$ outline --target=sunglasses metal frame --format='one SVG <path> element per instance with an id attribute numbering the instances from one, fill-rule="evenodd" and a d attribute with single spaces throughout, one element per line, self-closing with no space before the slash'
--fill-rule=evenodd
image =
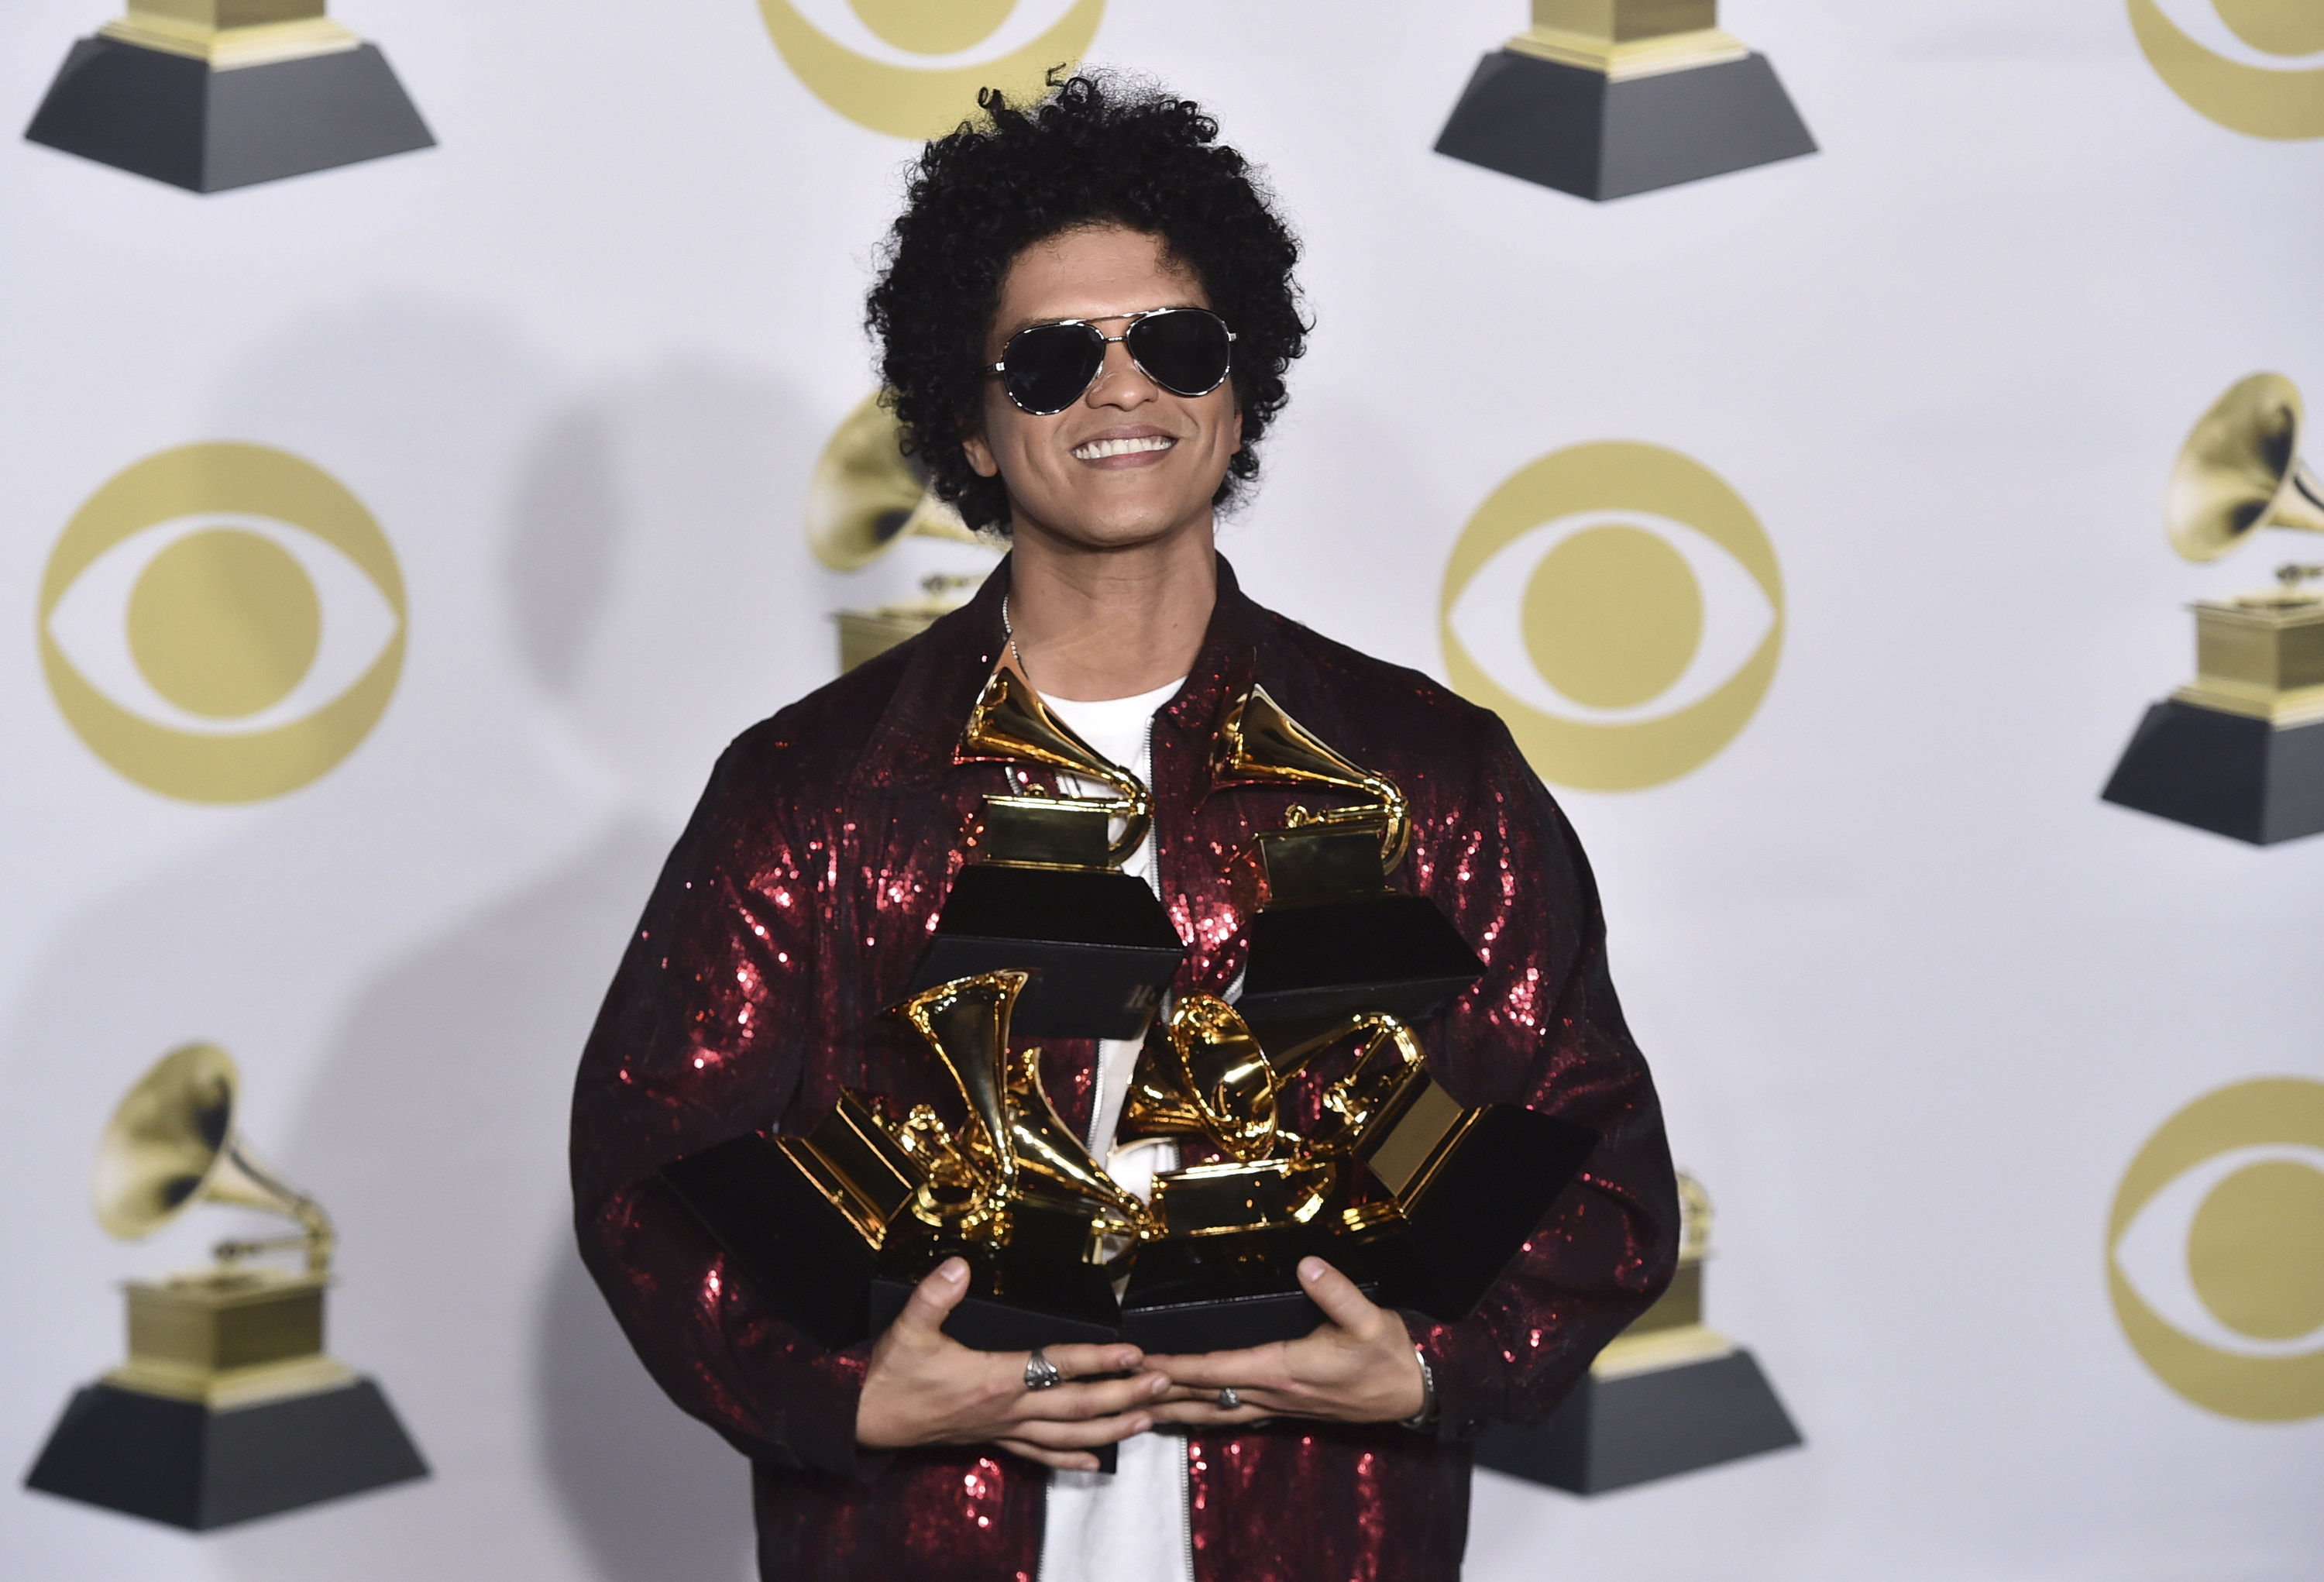
<path id="1" fill-rule="evenodd" d="M 1085 384 L 1064 404 L 1046 411 L 1027 405 L 1007 388 L 1007 347 L 1001 360 L 987 365 L 986 374 L 1004 377 L 1004 391 L 1012 403 L 1028 415 L 1051 416 L 1063 412 L 1081 399 L 1103 374 L 1103 346 L 1122 343 L 1139 373 L 1163 389 L 1184 399 L 1197 399 L 1216 390 L 1231 375 L 1235 333 L 1220 315 L 1205 308 L 1171 307 L 1088 319 L 1058 319 L 1028 326 L 1010 337 L 1010 344 L 1032 330 L 1066 327 L 1086 328 L 1097 336 L 1101 344 L 1099 362 Z M 1218 323 L 1228 338 L 1227 365 L 1216 381 L 1200 392 L 1179 391 L 1156 376 L 1127 345 L 1130 335 L 1145 320 L 1177 313 L 1197 313 Z M 1098 327 L 1102 321 L 1127 320 L 1120 335 L 1108 336 Z"/>

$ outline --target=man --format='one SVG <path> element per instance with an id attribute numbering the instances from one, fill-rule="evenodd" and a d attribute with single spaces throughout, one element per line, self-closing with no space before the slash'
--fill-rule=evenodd
<path id="1" fill-rule="evenodd" d="M 1679 1221 L 1657 1105 L 1608 981 L 1598 900 L 1573 836 L 1497 721 L 1417 674 L 1368 659 L 1253 605 L 1213 549 L 1213 510 L 1256 476 L 1255 444 L 1284 402 L 1283 372 L 1303 347 L 1289 237 L 1236 155 L 1193 106 L 1074 79 L 1028 114 L 1006 106 L 925 150 L 870 309 L 899 418 L 939 493 L 1012 537 L 1012 553 L 968 607 L 743 735 L 726 753 L 648 906 L 583 1060 L 573 1122 L 576 1221 L 585 1257 L 646 1365 L 672 1397 L 753 1457 L 761 1573 L 770 1577 L 1443 1578 L 1457 1576 L 1466 1533 L 1470 1436 L 1489 1420 L 1538 1420 L 1669 1278 Z M 1399 783 L 1413 806 L 1409 885 L 1437 902 L 1487 964 L 1486 976 L 1422 1032 L 1433 1073 L 1462 1103 L 1521 1102 L 1600 1133 L 1583 1175 L 1471 1318 L 1449 1325 L 1382 1310 L 1319 1259 L 1300 1274 L 1328 1321 L 1309 1337 L 1246 1352 L 1163 1358 L 1125 1346 L 1048 1347 L 1056 1388 L 1025 1354 L 972 1353 L 940 1332 L 964 1286 L 957 1263 L 937 1270 L 876 1343 L 825 1351 L 748 1285 L 653 1175 L 669 1160 L 752 1127 L 805 1131 L 851 1086 L 958 1113 L 937 1063 L 883 1009 L 904 997 L 982 794 L 1007 789 L 1006 766 L 952 761 L 968 711 L 1005 646 L 1057 713 L 1153 787 L 1155 836 L 1130 868 L 1154 884 L 1188 950 L 1173 993 L 1232 995 L 1244 948 L 1226 862 L 1283 818 L 1290 795 L 1257 790 L 1201 800 L 1199 771 L 1222 698 L 1256 680 L 1333 747 Z M 1063 1116 L 1107 1160 L 1134 1047 L 1047 1041 L 1046 1078 Z M 1322 1084 L 1305 1078 L 1285 1095 L 1287 1124 L 1314 1124 Z M 1111 1153 L 1127 1186 L 1170 1160 Z M 1091 1472 L 1103 1444 L 1120 1445 L 1114 1477 Z"/>

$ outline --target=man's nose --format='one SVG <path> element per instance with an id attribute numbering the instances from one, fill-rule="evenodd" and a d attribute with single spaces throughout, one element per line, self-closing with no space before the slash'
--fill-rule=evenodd
<path id="1" fill-rule="evenodd" d="M 1159 395 L 1156 387 L 1132 359 L 1123 340 L 1109 340 L 1101 370 L 1086 398 L 1093 404 L 1130 408 L 1144 404 Z"/>

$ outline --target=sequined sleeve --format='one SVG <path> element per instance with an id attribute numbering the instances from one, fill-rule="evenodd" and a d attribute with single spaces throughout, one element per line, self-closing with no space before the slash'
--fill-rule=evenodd
<path id="1" fill-rule="evenodd" d="M 1661 1294 L 1674 1267 L 1679 1222 L 1674 1180 L 1653 1081 L 1625 1023 L 1608 971 L 1604 921 L 1591 873 L 1571 827 L 1496 720 L 1489 721 L 1469 785 L 1445 784 L 1431 802 L 1441 810 L 1417 847 L 1420 886 L 1436 897 L 1488 962 L 1487 976 L 1452 1007 L 1432 1043 L 1432 1065 L 1464 1103 L 1516 1101 L 1592 1128 L 1601 1137 L 1581 1178 L 1471 1318 L 1452 1325 L 1410 1320 L 1435 1377 L 1441 1434 L 1462 1438 L 1492 1420 L 1536 1421 L 1548 1414 L 1579 1380 L 1598 1351 Z"/>
<path id="2" fill-rule="evenodd" d="M 799 1087 L 809 1052 L 802 1047 L 815 975 L 820 878 L 801 857 L 813 845 L 788 827 L 779 734 L 762 727 L 729 750 L 664 870 L 629 945 L 583 1057 L 572 1111 L 571 1159 L 577 1235 L 584 1260 L 647 1368 L 674 1400 L 757 1459 L 862 1477 L 876 1472 L 879 1457 L 858 1457 L 853 1428 L 868 1348 L 832 1353 L 774 1311 L 746 1284 L 654 1172 L 670 1160 L 750 1128 L 778 1124 Z"/>

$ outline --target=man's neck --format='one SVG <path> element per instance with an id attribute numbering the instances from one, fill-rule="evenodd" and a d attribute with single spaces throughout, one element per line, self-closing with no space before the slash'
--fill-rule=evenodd
<path id="1" fill-rule="evenodd" d="M 1012 630 L 1028 680 L 1044 694 L 1072 700 L 1106 700 L 1149 692 L 1188 675 L 1203 643 L 1216 596 L 1216 560 L 1211 521 L 1204 521 L 1150 543 L 1098 551 L 1036 532 L 1020 532 L 1013 546 L 1008 610 Z"/>

